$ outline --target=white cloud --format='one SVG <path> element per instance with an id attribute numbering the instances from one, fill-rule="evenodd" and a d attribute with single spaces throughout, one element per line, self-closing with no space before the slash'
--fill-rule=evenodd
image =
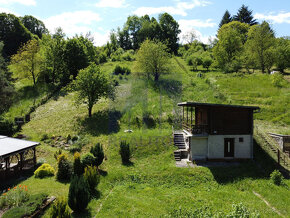
<path id="1" fill-rule="evenodd" d="M 44 19 L 44 22 L 46 26 L 49 30 L 53 32 L 57 27 L 61 27 L 65 33 L 69 35 L 84 33 L 84 34 L 90 31 L 90 26 L 93 22 L 97 22 L 101 20 L 100 15 L 91 11 L 76 11 L 74 12 L 67 12 Z"/>
<path id="2" fill-rule="evenodd" d="M 274 23 L 279 23 L 279 24 L 283 23 L 287 23 L 290 24 L 290 12 L 281 12 L 276 15 L 272 15 L 275 14 L 272 12 L 268 14 L 256 13 L 254 16 L 255 19 L 266 20 L 270 21 Z"/>
<path id="3" fill-rule="evenodd" d="M 136 9 L 133 13 L 139 16 L 142 16 L 146 14 L 149 15 L 162 13 L 167 12 L 170 14 L 175 15 L 187 16 L 187 12 L 185 11 L 192 9 L 196 7 L 201 7 L 206 6 L 211 3 L 205 0 L 193 0 L 189 2 L 184 2 L 178 1 L 175 6 L 157 7 L 141 7 Z"/>
<path id="4" fill-rule="evenodd" d="M 76 34 L 80 35 L 81 34 L 85 35 L 86 33 L 90 32 L 94 38 L 94 44 L 98 46 L 104 45 L 108 40 L 109 38 L 109 32 L 102 33 L 94 31 L 96 30 L 92 28 L 93 23 L 101 20 L 100 15 L 91 11 L 76 11 L 74 12 L 67 12 L 44 19 L 44 22 L 46 26 L 49 30 L 50 32 L 54 32 L 56 28 L 61 27 L 66 35 L 69 36 L 73 36 Z"/>
<path id="5" fill-rule="evenodd" d="M 35 6 L 36 4 L 36 0 L 0 0 L 0 4 L 10 5 L 16 3 L 28 6 Z"/>
<path id="6" fill-rule="evenodd" d="M 125 0 L 99 0 L 99 2 L 94 5 L 97 7 L 106 8 L 104 7 L 113 8 L 119 8 L 126 7 L 129 5 L 125 4 Z"/>

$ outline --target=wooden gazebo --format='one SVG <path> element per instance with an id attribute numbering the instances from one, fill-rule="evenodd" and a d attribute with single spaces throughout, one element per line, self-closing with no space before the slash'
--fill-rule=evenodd
<path id="1" fill-rule="evenodd" d="M 40 145 L 40 143 L 36 142 L 18 139 L 0 135 L 0 179 L 5 179 L 14 174 L 18 174 L 18 172 L 21 172 L 25 167 L 34 166 L 36 163 L 36 146 Z"/>

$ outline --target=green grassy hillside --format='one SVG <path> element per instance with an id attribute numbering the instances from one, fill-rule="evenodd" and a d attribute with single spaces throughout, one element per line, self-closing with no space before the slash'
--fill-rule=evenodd
<path id="1" fill-rule="evenodd" d="M 101 142 L 104 146 L 106 159 L 100 168 L 104 171 L 98 188 L 100 196 L 90 202 L 87 212 L 79 217 L 143 217 L 176 216 L 179 212 L 181 217 L 187 214 L 195 214 L 212 216 L 219 213 L 223 217 L 233 212 L 233 206 L 241 203 L 252 213 L 258 213 L 263 217 L 280 217 L 264 201 L 256 196 L 253 192 L 258 193 L 284 216 L 289 216 L 290 212 L 289 203 L 289 180 L 285 180 L 285 186 L 275 186 L 269 179 L 269 175 L 275 167 L 272 159 L 255 143 L 255 160 L 228 167 L 216 167 L 176 168 L 173 156 L 174 148 L 171 137 L 172 131 L 171 126 L 174 119 L 180 111 L 176 104 L 181 101 L 190 101 L 252 105 L 261 106 L 261 112 L 255 115 L 255 124 L 260 126 L 264 131 L 274 130 L 277 132 L 290 133 L 289 112 L 289 82 L 283 80 L 280 87 L 273 86 L 271 75 L 251 74 L 224 74 L 212 71 L 203 73 L 201 77 L 197 76 L 198 72 L 193 72 L 181 58 L 172 58 L 172 73 L 162 76 L 157 84 L 140 79 L 133 73 L 127 76 L 115 77 L 119 82 L 116 92 L 115 100 L 103 99 L 94 106 L 92 118 L 88 118 L 86 105 L 75 105 L 74 100 L 75 93 L 70 93 L 63 90 L 57 96 L 38 108 L 32 115 L 32 121 L 23 126 L 21 132 L 33 140 L 39 141 L 46 133 L 49 137 L 56 136 L 79 135 L 88 141 L 82 149 L 82 153 L 87 152 L 94 143 Z M 67 196 L 69 184 L 57 182 L 54 178 L 38 179 L 31 176 L 17 183 L 27 185 L 32 193 L 45 192 L 55 196 Z M 53 141 L 43 141 L 38 150 L 38 158 L 49 163 L 56 168 L 56 162 L 53 155 L 57 148 L 51 147 Z M 131 166 L 123 166 L 118 152 L 120 140 L 126 140 L 130 143 L 133 153 Z M 101 69 L 109 74 L 113 71 L 115 65 L 119 64 L 133 69 L 134 62 L 112 62 L 102 65 Z M 134 133 L 124 133 L 128 129 L 132 129 Z M 49 212 L 45 212 L 44 217 L 49 217 Z M 69 155 L 72 159 L 72 153 L 65 151 Z"/>

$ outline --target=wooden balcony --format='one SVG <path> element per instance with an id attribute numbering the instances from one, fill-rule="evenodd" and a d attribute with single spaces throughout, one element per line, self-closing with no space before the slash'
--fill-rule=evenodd
<path id="1" fill-rule="evenodd" d="M 189 132 L 193 134 L 194 135 L 207 135 L 209 131 L 208 125 L 193 125 L 185 123 L 182 124 L 183 129 L 184 129 Z"/>

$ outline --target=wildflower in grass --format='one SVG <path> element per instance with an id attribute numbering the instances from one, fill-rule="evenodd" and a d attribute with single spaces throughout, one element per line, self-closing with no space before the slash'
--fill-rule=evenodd
<path id="1" fill-rule="evenodd" d="M 8 191 L 10 191 L 10 188 L 8 188 Z"/>

